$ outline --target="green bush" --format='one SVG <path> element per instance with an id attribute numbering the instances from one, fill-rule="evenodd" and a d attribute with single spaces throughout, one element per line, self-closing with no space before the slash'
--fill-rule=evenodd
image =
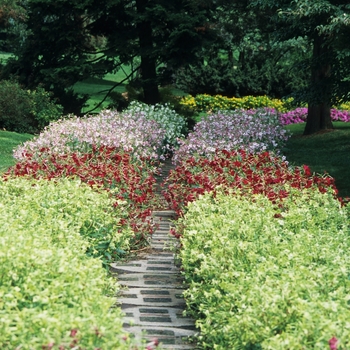
<path id="1" fill-rule="evenodd" d="M 221 194 L 214 198 L 208 194 L 189 205 L 189 210 L 178 224 L 185 228 L 180 254 L 186 279 L 190 286 L 185 295 L 189 311 L 196 319 L 201 331 L 200 341 L 205 349 L 275 349 L 327 349 L 329 340 L 333 337 L 338 338 L 338 349 L 350 349 L 350 308 L 349 281 L 350 257 L 349 214 L 330 193 L 322 194 L 317 191 L 291 189 L 291 195 L 284 201 L 283 208 L 278 208 L 263 195 L 242 196 L 237 192 L 229 196 Z"/>
<path id="2" fill-rule="evenodd" d="M 8 131 L 13 131 L 23 133 L 34 133 L 41 130 L 52 121 L 58 120 L 62 116 L 63 108 L 52 100 L 50 94 L 40 87 L 33 91 L 22 89 L 18 83 L 10 81 L 2 80 L 0 83 L 0 128 L 4 128 Z"/>
<path id="3" fill-rule="evenodd" d="M 2 195 L 0 203 L 7 206 L 8 213 L 6 216 L 8 221 L 17 220 L 17 212 L 23 213 L 20 219 L 26 225 L 48 228 L 52 242 L 62 246 L 78 244 L 79 250 L 83 250 L 89 256 L 96 257 L 102 260 L 114 251 L 128 251 L 130 237 L 134 234 L 130 228 L 124 225 L 122 230 L 120 222 L 127 218 L 127 206 L 121 202 L 115 209 L 115 201 L 107 191 L 95 192 L 89 186 L 79 180 L 58 179 L 54 181 L 40 180 L 30 180 L 25 177 L 23 181 L 13 179 L 0 183 L 5 188 L 1 191 Z M 80 241 L 81 236 L 84 240 L 84 245 Z M 14 196 L 14 192 L 20 194 Z"/>
<path id="4" fill-rule="evenodd" d="M 78 181 L 66 180 L 52 181 L 18 178 L 5 181 L 0 180 L 0 317 L 1 321 L 0 344 L 1 349 L 98 349 L 129 349 L 123 338 L 121 309 L 111 308 L 115 302 L 113 297 L 116 291 L 115 281 L 109 277 L 99 258 L 88 257 L 86 251 L 95 246 L 95 240 L 99 233 L 117 220 L 118 212 L 108 211 L 109 198 L 104 194 L 95 192 Z M 114 245 L 124 247 L 128 240 L 128 232 L 115 233 Z"/>
<path id="5" fill-rule="evenodd" d="M 143 115 L 146 119 L 153 120 L 159 123 L 166 131 L 164 143 L 170 146 L 177 146 L 177 138 L 183 137 L 187 130 L 186 121 L 184 117 L 176 113 L 176 111 L 169 104 L 161 105 L 163 104 L 149 105 L 139 101 L 132 101 L 124 112 L 124 113 L 128 114 L 129 113 L 135 115 Z"/>

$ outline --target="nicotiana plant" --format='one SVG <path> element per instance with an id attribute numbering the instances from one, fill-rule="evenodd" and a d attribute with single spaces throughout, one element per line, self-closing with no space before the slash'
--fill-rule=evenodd
<path id="1" fill-rule="evenodd" d="M 119 112 L 110 110 L 104 110 L 96 116 L 87 116 L 80 118 L 74 116 L 52 123 L 41 133 L 31 141 L 28 141 L 14 151 L 14 157 L 18 160 L 24 159 L 27 153 L 33 154 L 38 153 L 44 148 L 46 153 L 51 154 L 66 154 L 76 151 L 80 151 L 84 152 L 90 150 L 92 145 L 100 146 L 99 145 L 118 148 L 124 151 L 130 152 L 137 157 L 156 160 L 161 158 L 167 151 L 164 142 L 166 131 L 161 124 L 142 115 L 138 115 L 131 113 L 126 113 L 120 114 Z"/>
<path id="2" fill-rule="evenodd" d="M 132 101 L 129 106 L 126 110 L 125 113 L 134 115 L 134 117 L 141 116 L 147 119 L 156 121 L 166 130 L 165 139 L 165 144 L 172 146 L 177 146 L 177 138 L 182 138 L 186 132 L 187 128 L 186 122 L 185 118 L 177 113 L 171 108 L 169 104 L 161 105 L 163 104 L 150 105 L 137 101 Z"/>
<path id="3" fill-rule="evenodd" d="M 197 156 L 195 155 L 210 157 L 214 154 L 216 150 L 232 150 L 243 149 L 249 152 L 254 153 L 269 150 L 274 150 L 277 154 L 289 137 L 289 133 L 283 127 L 279 120 L 276 112 L 272 109 L 257 109 L 251 110 L 221 111 L 207 116 L 195 126 L 194 131 L 190 133 L 186 139 L 179 139 L 180 147 L 174 153 L 173 161 L 176 163 L 190 156 Z"/>

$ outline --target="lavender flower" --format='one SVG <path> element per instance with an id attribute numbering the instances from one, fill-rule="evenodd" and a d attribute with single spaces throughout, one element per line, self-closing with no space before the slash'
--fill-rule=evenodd
<path id="1" fill-rule="evenodd" d="M 19 160 L 25 158 L 25 153 L 40 153 L 44 147 L 45 153 L 66 154 L 74 151 L 81 152 L 88 150 L 91 145 L 104 145 L 119 148 L 125 151 L 131 151 L 137 157 L 144 157 L 152 159 L 159 159 L 166 151 L 166 147 L 163 143 L 166 134 L 166 130 L 156 121 L 147 119 L 145 116 L 125 113 L 121 114 L 116 111 L 108 110 L 104 110 L 96 116 L 87 116 L 80 118 L 74 116 L 52 123 L 40 134 L 32 140 L 26 142 L 14 151 L 14 157 Z"/>
<path id="2" fill-rule="evenodd" d="M 242 148 L 252 153 L 267 150 L 273 150 L 277 153 L 287 140 L 289 135 L 280 122 L 276 111 L 272 109 L 258 109 L 256 110 L 249 110 L 223 111 L 209 115 L 196 125 L 193 132 L 188 135 L 187 139 L 182 139 L 178 140 L 180 147 L 174 153 L 173 161 L 177 162 L 189 156 L 197 155 L 210 157 L 214 153 L 216 149 L 224 149 L 229 150 Z"/>

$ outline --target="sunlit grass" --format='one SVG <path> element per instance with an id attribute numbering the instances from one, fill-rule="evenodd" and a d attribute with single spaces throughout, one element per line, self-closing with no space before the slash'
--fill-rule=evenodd
<path id="1" fill-rule="evenodd" d="M 12 155 L 13 153 L 13 149 L 24 142 L 32 138 L 34 135 L 26 134 L 19 134 L 14 132 L 0 131 L 0 172 L 3 172 L 11 166 L 15 164 L 15 160 Z"/>
<path id="2" fill-rule="evenodd" d="M 76 83 L 74 86 L 74 91 L 80 94 L 88 94 L 90 97 L 87 104 L 81 112 L 85 113 L 95 108 L 104 98 L 109 90 L 117 83 L 123 81 L 130 72 L 130 67 L 125 66 L 116 73 L 110 73 L 106 74 L 103 78 L 92 77 L 81 82 Z M 93 112 L 95 113 L 107 107 L 112 101 L 109 97 Z M 120 92 L 126 92 L 125 86 L 127 82 L 127 80 L 120 85 L 116 87 L 113 91 Z"/>

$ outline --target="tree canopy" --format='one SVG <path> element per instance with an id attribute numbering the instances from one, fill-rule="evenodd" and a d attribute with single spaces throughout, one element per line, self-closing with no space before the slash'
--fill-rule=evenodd
<path id="1" fill-rule="evenodd" d="M 323 129 L 332 128 L 330 113 L 331 105 L 342 100 L 349 100 L 350 48 L 349 36 L 350 32 L 350 6 L 347 1 L 325 0 L 298 0 L 292 1 L 252 0 L 250 6 L 258 10 L 269 12 L 280 41 L 300 37 L 306 38 L 312 46 L 312 55 L 308 66 L 310 79 L 307 88 L 299 92 L 297 99 L 308 103 L 308 115 L 305 134 L 310 134 Z"/>
<path id="2" fill-rule="evenodd" d="M 30 88 L 41 86 L 55 94 L 66 108 L 66 112 L 79 113 L 85 98 L 74 93 L 72 88 L 76 82 L 92 77 L 103 77 L 106 73 L 115 72 L 125 64 L 133 67 L 129 79 L 137 72 L 137 79 L 132 82 L 143 91 L 143 100 L 150 104 L 159 102 L 159 85 L 169 80 L 189 92 L 206 92 L 237 96 L 265 94 L 280 97 L 293 94 L 295 101 L 308 103 L 309 113 L 305 133 L 312 133 L 322 129 L 331 128 L 330 111 L 332 104 L 349 99 L 350 43 L 348 39 L 350 32 L 350 6 L 347 1 L 325 0 L 244 0 L 240 1 L 224 0 L 100 0 L 0 0 L 0 21 L 2 28 L 0 35 L 0 44 L 4 48 L 14 47 L 15 56 L 1 71 L 1 77 L 17 76 L 20 83 Z"/>
<path id="3" fill-rule="evenodd" d="M 9 64 L 9 72 L 20 77 L 20 81 L 30 87 L 41 85 L 50 90 L 62 99 L 69 94 L 74 83 L 91 76 L 99 76 L 118 70 L 122 64 L 129 64 L 137 57 L 141 60 L 137 68 L 140 73 L 140 84 L 143 88 L 145 102 L 150 103 L 159 102 L 158 86 L 159 82 L 159 68 L 176 67 L 191 60 L 197 47 L 203 45 L 203 40 L 207 35 L 208 30 L 200 31 L 200 27 L 206 28 L 206 5 L 198 1 L 177 0 L 170 2 L 159 0 L 155 1 L 143 0 L 114 0 L 102 1 L 92 0 L 62 1 L 46 0 L 26 0 L 25 7 L 28 18 L 26 22 L 28 35 L 18 57 Z"/>

